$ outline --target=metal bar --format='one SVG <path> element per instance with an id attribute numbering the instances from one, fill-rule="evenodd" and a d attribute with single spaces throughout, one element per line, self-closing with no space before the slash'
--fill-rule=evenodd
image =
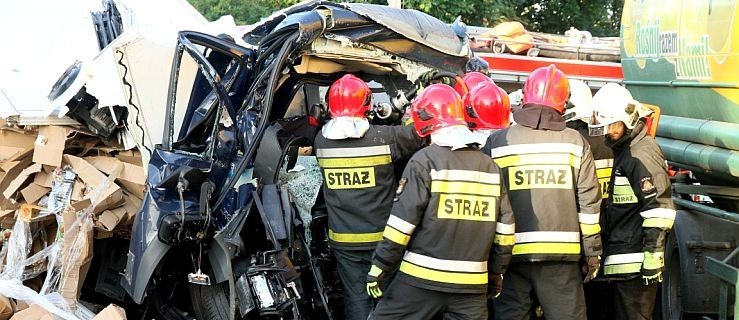
<path id="1" fill-rule="evenodd" d="M 723 282 L 720 284 L 719 307 L 719 320 L 725 320 L 727 319 L 728 299 L 728 284 Z"/>
<path id="2" fill-rule="evenodd" d="M 655 81 L 633 80 L 625 80 L 624 84 L 628 85 L 645 86 L 672 87 L 685 87 L 708 88 L 739 88 L 739 83 L 717 82 L 695 82 L 674 80 L 666 81 Z"/>
<path id="3" fill-rule="evenodd" d="M 676 205 L 690 209 L 698 211 L 702 213 L 708 214 L 712 216 L 731 221 L 739 224 L 739 214 L 699 204 L 686 200 L 680 198 L 672 197 L 673 201 Z"/>
<path id="4" fill-rule="evenodd" d="M 739 188 L 735 187 L 722 186 L 706 185 L 697 185 L 678 183 L 673 183 L 674 191 L 681 194 L 699 194 L 703 195 L 712 196 L 739 197 Z"/>
<path id="5" fill-rule="evenodd" d="M 729 250 L 733 248 L 732 243 L 724 241 L 700 241 L 690 240 L 686 242 L 687 248 L 694 249 L 708 249 L 725 250 Z"/>
<path id="6" fill-rule="evenodd" d="M 730 265 L 719 260 L 709 256 L 710 257 L 706 257 L 707 261 L 706 265 L 706 269 L 709 273 L 714 275 L 723 281 L 733 285 L 737 284 L 738 269 Z"/>

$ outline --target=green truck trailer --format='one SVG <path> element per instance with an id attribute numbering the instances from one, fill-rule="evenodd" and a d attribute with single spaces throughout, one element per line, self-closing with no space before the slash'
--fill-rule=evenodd
<path id="1" fill-rule="evenodd" d="M 664 319 L 682 319 L 698 317 L 730 319 L 739 315 L 737 280 L 739 229 L 739 116 L 739 22 L 737 0 L 705 1 L 674 0 L 626 0 L 624 6 L 621 31 L 621 52 L 624 83 L 637 101 L 660 106 L 662 113 L 657 130 L 657 140 L 669 164 L 678 172 L 673 183 L 675 203 L 679 208 L 674 230 L 670 235 L 666 249 L 666 269 L 662 292 L 661 310 Z"/>

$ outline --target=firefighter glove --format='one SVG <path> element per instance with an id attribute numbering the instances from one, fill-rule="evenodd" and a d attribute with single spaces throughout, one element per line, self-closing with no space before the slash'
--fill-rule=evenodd
<path id="1" fill-rule="evenodd" d="M 586 283 L 592 280 L 597 277 L 601 264 L 601 260 L 600 256 L 587 256 L 586 259 L 586 264 L 583 268 L 583 272 L 585 276 L 583 282 Z"/>
<path id="2" fill-rule="evenodd" d="M 662 271 L 664 267 L 664 252 L 654 252 L 644 251 L 644 258 L 641 270 L 643 281 L 645 285 L 662 282 Z"/>
<path id="3" fill-rule="evenodd" d="M 378 300 L 383 294 L 380 287 L 380 282 L 384 274 L 382 270 L 378 266 L 372 265 L 370 270 L 367 276 L 367 291 L 368 295 Z"/>
<path id="4" fill-rule="evenodd" d="M 490 299 L 494 299 L 499 297 L 502 291 L 503 287 L 503 274 L 490 274 L 488 287 L 489 285 L 489 293 L 488 298 Z"/>

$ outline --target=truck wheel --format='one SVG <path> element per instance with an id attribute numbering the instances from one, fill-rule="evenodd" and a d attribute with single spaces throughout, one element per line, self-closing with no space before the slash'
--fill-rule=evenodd
<path id="1" fill-rule="evenodd" d="M 682 290 L 681 279 L 682 275 L 679 249 L 677 245 L 677 240 L 675 234 L 671 233 L 668 238 L 667 243 L 665 247 L 666 251 L 664 277 L 661 290 L 661 298 L 662 320 L 678 320 L 683 319 Z"/>
<path id="2" fill-rule="evenodd" d="M 190 296 L 194 313 L 199 320 L 207 320 L 228 319 L 230 316 L 229 312 L 228 283 L 227 281 L 219 284 L 215 284 L 208 286 L 192 284 L 189 285 Z"/>

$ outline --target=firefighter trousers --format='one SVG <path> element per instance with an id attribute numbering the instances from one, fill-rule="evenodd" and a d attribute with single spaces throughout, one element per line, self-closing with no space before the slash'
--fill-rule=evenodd
<path id="1" fill-rule="evenodd" d="M 656 283 L 648 285 L 644 285 L 641 277 L 633 279 L 620 281 L 613 281 L 615 287 L 614 310 L 616 320 L 645 320 L 652 319 L 658 286 L 659 284 Z"/>
<path id="2" fill-rule="evenodd" d="M 487 293 L 481 293 L 473 294 L 451 293 L 431 290 L 415 287 L 400 279 L 395 279 L 389 286 L 370 317 L 369 320 L 416 320 L 439 319 L 460 320 L 482 320 L 487 319 Z"/>
<path id="3" fill-rule="evenodd" d="M 366 278 L 371 266 L 371 260 L 374 250 L 349 250 L 333 249 L 334 253 L 336 257 L 338 274 L 343 286 L 344 309 L 345 319 L 350 320 L 366 320 L 374 305 L 374 301 L 368 294 L 366 290 Z"/>
<path id="4" fill-rule="evenodd" d="M 510 265 L 504 277 L 502 294 L 495 301 L 495 319 L 504 320 L 527 320 L 531 318 L 535 307 L 532 302 L 532 295 L 536 297 L 541 304 L 546 320 L 568 320 L 573 319 L 586 320 L 586 312 L 580 267 L 577 262 L 537 262 L 535 263 L 515 263 Z"/>

